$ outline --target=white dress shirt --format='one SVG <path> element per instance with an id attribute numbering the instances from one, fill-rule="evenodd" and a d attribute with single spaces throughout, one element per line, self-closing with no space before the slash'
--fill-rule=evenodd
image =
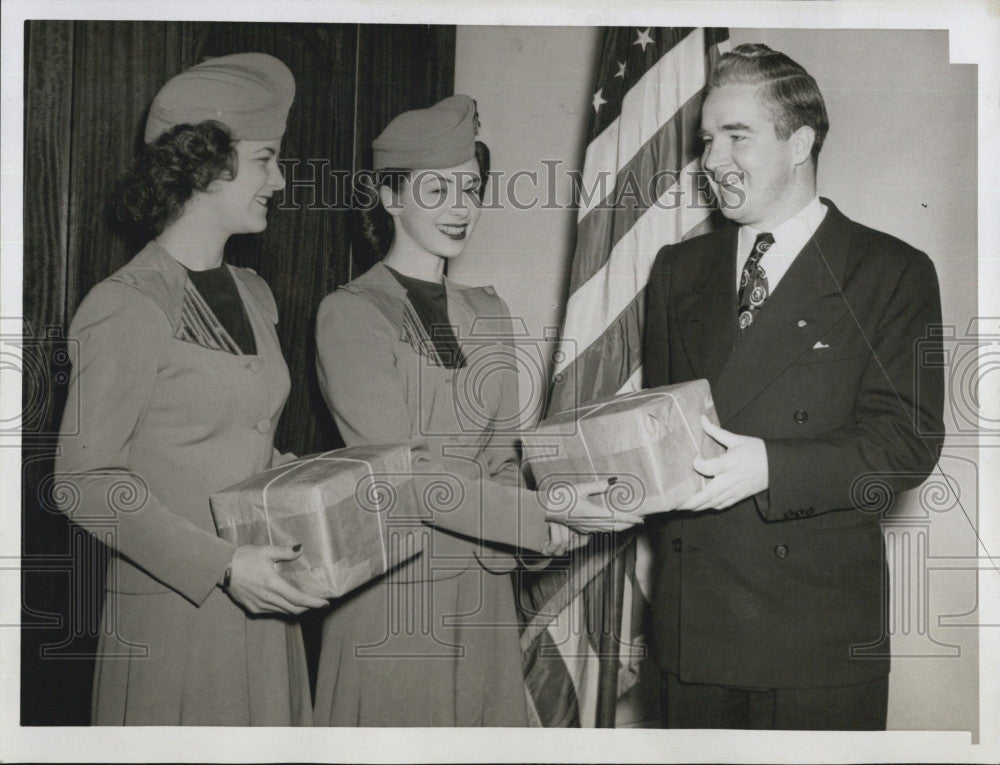
<path id="1" fill-rule="evenodd" d="M 760 264 L 766 274 L 769 292 L 772 293 L 799 253 L 814 234 L 825 216 L 827 209 L 817 196 L 798 213 L 785 221 L 771 231 L 775 242 L 761 259 Z M 740 226 L 738 239 L 736 279 L 738 291 L 740 277 L 743 267 L 750 255 L 757 236 L 763 232 L 748 225 Z"/>

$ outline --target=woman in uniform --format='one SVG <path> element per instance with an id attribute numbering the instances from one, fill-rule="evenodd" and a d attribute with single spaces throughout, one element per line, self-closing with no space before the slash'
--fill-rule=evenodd
<path id="1" fill-rule="evenodd" d="M 316 724 L 340 726 L 526 726 L 528 720 L 511 575 L 519 549 L 556 553 L 566 549 L 567 527 L 621 529 L 635 522 L 587 499 L 584 492 L 599 490 L 593 485 L 579 487 L 582 498 L 573 510 L 547 508 L 536 493 L 522 489 L 514 437 L 519 420 L 516 360 L 509 309 L 491 287 L 462 287 L 445 277 L 446 263 L 463 251 L 476 223 L 488 168 L 486 146 L 476 141 L 475 102 L 457 94 L 429 108 L 399 115 L 373 143 L 375 182 L 373 205 L 363 213 L 363 231 L 382 258 L 368 272 L 324 298 L 317 317 L 318 373 L 326 400 L 347 445 L 401 441 L 411 444 L 419 508 L 425 520 L 423 553 L 359 592 L 336 601 L 323 627 L 315 711 Z"/>
<path id="2" fill-rule="evenodd" d="M 277 308 L 267 284 L 252 271 L 223 264 L 223 248 L 230 235 L 264 231 L 269 197 L 284 184 L 277 160 L 294 89 L 294 77 L 283 63 L 266 54 L 248 53 L 211 59 L 174 77 L 156 95 L 147 119 L 144 145 L 115 200 L 124 220 L 147 231 L 152 240 L 128 264 L 90 290 L 70 326 L 73 371 L 56 468 L 56 499 L 73 520 L 96 533 L 113 549 L 94 683 L 92 721 L 102 725 L 290 725 L 311 723 L 308 681 L 299 627 L 289 616 L 326 603 L 301 592 L 279 576 L 273 562 L 297 557 L 295 548 L 232 545 L 216 537 L 208 496 L 273 466 L 273 433 L 289 389 L 289 377 L 276 336 Z"/>

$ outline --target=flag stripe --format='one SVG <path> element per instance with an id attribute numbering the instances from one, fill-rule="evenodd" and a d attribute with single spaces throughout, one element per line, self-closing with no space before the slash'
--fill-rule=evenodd
<path id="1" fill-rule="evenodd" d="M 606 263 L 569 297 L 564 322 L 566 343 L 555 370 L 557 374 L 567 367 L 579 352 L 597 340 L 607 330 L 607 317 L 617 317 L 644 287 L 657 252 L 663 244 L 677 242 L 709 216 L 711 211 L 699 194 L 695 173 L 697 159 L 679 173 L 682 185 L 673 185 L 661 195 L 657 205 L 651 207 L 616 245 Z M 629 367 L 626 375 L 608 391 L 613 392 L 631 373 L 633 367 Z"/>
<path id="2" fill-rule="evenodd" d="M 578 225 L 576 249 L 572 266 L 571 289 L 577 289 L 598 271 L 612 250 L 645 212 L 662 199 L 665 203 L 673 200 L 665 192 L 675 186 L 680 172 L 698 172 L 700 166 L 692 161 L 698 156 L 697 135 L 700 119 L 701 92 L 699 91 L 663 124 L 622 168 L 616 177 L 615 189 L 600 205 L 591 209 Z"/>
<path id="3" fill-rule="evenodd" d="M 560 347 L 562 351 L 553 379 L 546 416 L 575 407 L 586 400 L 629 390 L 638 390 L 641 386 L 642 327 L 644 316 L 644 289 L 656 252 L 641 254 L 642 250 L 622 246 L 622 250 L 613 257 L 602 271 L 569 298 L 564 327 L 576 327 L 563 341 Z M 705 233 L 711 229 L 710 211 L 686 204 L 686 194 L 683 208 L 687 214 L 681 219 L 664 210 L 665 218 L 653 220 L 653 211 L 649 212 L 634 230 L 634 235 L 639 237 L 639 229 L 650 217 L 651 230 L 645 238 L 645 242 L 675 242 Z M 628 274 L 629 267 L 644 270 L 644 275 Z M 621 273 L 620 278 L 611 273 L 618 269 Z M 614 290 L 617 282 L 621 289 Z"/>
<path id="4" fill-rule="evenodd" d="M 634 27 L 612 27 L 606 29 L 605 40 L 599 61 L 603 62 L 599 70 L 595 90 L 601 93 L 604 102 L 595 112 L 590 124 L 590 139 L 593 140 L 621 115 L 623 98 L 640 82 L 645 73 L 687 37 L 696 28 L 650 28 L 645 30 Z"/>
<path id="5" fill-rule="evenodd" d="M 705 50 L 705 36 L 703 30 L 699 29 L 688 34 L 667 50 L 654 67 L 647 71 L 624 97 L 620 114 L 589 145 L 586 151 L 582 178 L 584 190 L 599 188 L 599 179 L 616 177 L 622 162 L 633 156 L 683 105 L 700 92 L 704 84 Z M 583 218 L 591 208 L 604 200 L 595 194 L 593 199 L 582 201 L 578 214 L 578 220 Z M 611 107 L 610 103 L 600 108 Z"/>
<path id="6" fill-rule="evenodd" d="M 642 364 L 640 363 L 629 377 L 616 392 L 616 394 L 622 394 L 630 392 L 634 392 L 640 390 L 642 386 Z"/>
<path id="7" fill-rule="evenodd" d="M 584 588 L 610 561 L 615 548 L 604 545 L 596 545 L 581 550 L 576 554 L 573 567 L 568 570 L 552 571 L 550 579 L 555 581 L 555 585 L 550 581 L 541 582 L 542 586 L 534 593 L 536 602 L 541 598 L 537 596 L 543 591 L 544 603 L 540 606 L 533 609 L 530 620 L 523 630 L 521 636 L 521 644 L 522 650 L 526 649 Z M 520 606 L 523 611 L 526 607 L 521 602 Z"/>
<path id="8" fill-rule="evenodd" d="M 538 692 L 527 694 L 535 718 L 546 727 L 579 727 L 580 723 L 579 708 L 573 679 L 570 669 L 564 661 L 552 661 L 558 649 L 550 633 L 544 629 L 538 634 L 535 650 L 522 652 L 523 672 L 528 688 L 536 688 Z"/>
<path id="9" fill-rule="evenodd" d="M 565 370 L 555 374 L 546 416 L 550 416 L 576 407 L 588 398 L 578 394 L 581 388 L 607 390 L 612 381 L 628 380 L 631 374 L 630 365 L 641 356 L 641 320 L 644 313 L 644 294 L 640 293 L 610 322 L 598 338 L 586 346 Z"/>
<path id="10" fill-rule="evenodd" d="M 576 698 L 580 727 L 595 727 L 597 687 L 599 672 L 599 664 L 585 629 L 581 629 L 584 612 L 579 599 L 546 628 L 546 635 L 550 637 L 558 653 L 550 659 L 551 663 L 560 663 L 567 667 L 568 674 L 572 681 L 572 689 Z"/>

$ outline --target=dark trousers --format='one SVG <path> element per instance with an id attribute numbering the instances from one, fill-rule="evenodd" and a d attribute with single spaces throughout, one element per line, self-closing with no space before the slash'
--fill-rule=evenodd
<path id="1" fill-rule="evenodd" d="M 808 688 L 782 688 L 754 690 L 713 685 L 684 683 L 676 675 L 663 672 L 661 676 L 661 720 L 664 728 L 774 729 L 779 730 L 886 730 L 888 678 L 884 677 L 867 683 L 847 686 Z"/>

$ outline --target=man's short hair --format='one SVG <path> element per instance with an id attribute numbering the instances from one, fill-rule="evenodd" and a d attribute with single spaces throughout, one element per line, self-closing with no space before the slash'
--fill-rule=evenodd
<path id="1" fill-rule="evenodd" d="M 815 79 L 800 65 L 784 54 L 759 43 L 741 45 L 722 55 L 709 75 L 708 92 L 723 85 L 740 84 L 760 85 L 759 97 L 772 116 L 778 138 L 786 141 L 796 129 L 804 125 L 811 127 L 816 132 L 811 154 L 815 165 L 829 127 L 828 119 L 824 101 Z"/>

